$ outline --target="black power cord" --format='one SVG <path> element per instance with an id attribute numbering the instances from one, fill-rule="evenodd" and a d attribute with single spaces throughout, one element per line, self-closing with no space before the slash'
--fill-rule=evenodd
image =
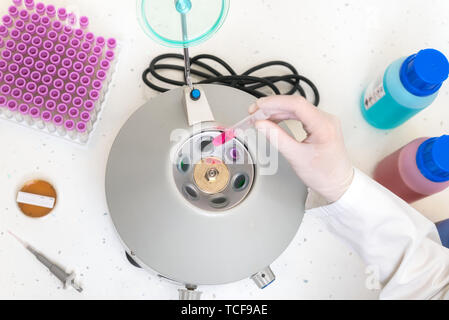
<path id="1" fill-rule="evenodd" d="M 223 60 L 215 56 L 207 54 L 201 54 L 191 58 L 191 67 L 196 66 L 203 69 L 191 68 L 191 74 L 201 79 L 203 79 L 194 84 L 210 84 L 212 83 L 224 85 L 236 88 L 246 92 L 258 98 L 264 97 L 268 95 L 259 90 L 269 88 L 276 95 L 293 95 L 297 93 L 306 98 L 308 98 L 303 86 L 305 84 L 312 90 L 314 97 L 313 102 L 315 106 L 319 106 L 320 98 L 319 91 L 312 81 L 298 73 L 294 66 L 284 61 L 271 61 L 256 66 L 239 75 Z M 171 53 L 160 55 L 153 59 L 148 68 L 144 70 L 142 77 L 145 84 L 152 89 L 161 92 L 167 92 L 170 88 L 165 88 L 155 84 L 153 79 L 156 79 L 163 83 L 175 86 L 184 86 L 185 82 L 172 79 L 162 75 L 160 72 L 170 70 L 178 71 L 184 73 L 185 66 L 170 63 L 161 63 L 163 60 L 174 59 L 184 62 L 184 55 Z M 291 72 L 285 75 L 261 77 L 253 76 L 252 74 L 265 68 L 275 66 L 285 67 Z M 221 73 L 214 68 L 204 62 L 204 60 L 211 60 L 217 63 L 227 70 L 230 75 L 225 75 Z M 287 83 L 291 88 L 286 92 L 282 93 L 277 85 L 281 83 Z M 155 78 L 150 80 L 149 75 Z"/>

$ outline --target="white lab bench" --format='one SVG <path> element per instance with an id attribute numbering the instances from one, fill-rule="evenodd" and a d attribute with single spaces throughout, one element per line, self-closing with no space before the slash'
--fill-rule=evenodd
<path id="1" fill-rule="evenodd" d="M 117 74 L 112 90 L 98 126 L 88 146 L 83 147 L 3 121 L 0 126 L 0 298 L 5 299 L 177 299 L 177 287 L 131 265 L 125 258 L 124 251 L 111 223 L 104 192 L 104 174 L 108 153 L 116 135 L 128 117 L 150 97 L 159 94 L 146 89 L 141 80 L 141 72 L 157 54 L 176 51 L 161 46 L 145 36 L 136 19 L 136 5 L 134 0 L 71 0 L 72 4 L 91 19 L 91 31 L 120 38 L 122 49 Z M 363 120 L 358 108 L 361 91 L 372 78 L 396 58 L 416 52 L 421 48 L 434 47 L 449 55 L 449 39 L 448 1 L 350 0 L 233 0 L 227 20 L 222 28 L 211 40 L 191 50 L 191 54 L 206 53 L 218 55 L 240 72 L 256 64 L 270 60 L 287 60 L 318 85 L 322 98 L 320 108 L 341 117 L 348 149 L 357 167 L 370 174 L 378 160 L 413 139 L 422 136 L 437 136 L 449 131 L 449 85 L 445 84 L 437 101 L 429 108 L 403 126 L 393 131 L 380 131 L 371 127 Z M 379 292 L 368 290 L 365 285 L 365 267 L 357 255 L 325 230 L 320 222 L 308 215 L 291 245 L 272 266 L 277 276 L 276 282 L 264 290 L 258 290 L 250 279 L 226 285 L 201 288 L 204 299 L 376 299 Z M 27 180 L 35 177 L 44 178 L 54 183 L 59 197 L 56 209 L 46 218 L 33 220 L 20 213 L 14 200 L 18 188 Z M 57 280 L 11 237 L 6 233 L 10 229 L 59 263 L 77 272 L 84 289 L 82 295 L 73 290 L 63 290 Z M 449 190 L 413 205 L 434 220 L 449 218 Z M 10 1 L 1 0 L 0 11 L 5 13 Z M 44 1 L 59 5 L 67 3 L 57 0 Z"/>

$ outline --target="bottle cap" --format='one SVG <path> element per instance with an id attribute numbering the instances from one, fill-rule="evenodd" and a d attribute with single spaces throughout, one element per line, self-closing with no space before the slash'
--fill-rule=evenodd
<path id="1" fill-rule="evenodd" d="M 405 88 L 411 93 L 417 96 L 428 96 L 433 94 L 439 90 L 443 82 L 448 78 L 449 72 L 449 63 L 446 57 L 440 51 L 433 49 L 425 49 L 407 58 L 402 65 L 400 72 L 400 79 Z"/>
<path id="2" fill-rule="evenodd" d="M 431 138 L 422 143 L 417 152 L 417 165 L 422 174 L 428 179 L 434 182 L 444 182 L 449 181 L 449 135 L 444 135 L 438 138 Z"/>

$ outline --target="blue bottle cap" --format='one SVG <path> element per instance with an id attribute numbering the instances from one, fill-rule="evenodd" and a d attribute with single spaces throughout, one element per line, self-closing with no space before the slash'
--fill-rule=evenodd
<path id="1" fill-rule="evenodd" d="M 443 82 L 448 78 L 449 72 L 449 63 L 446 57 L 440 51 L 433 49 L 425 49 L 407 58 L 402 65 L 400 72 L 400 79 L 405 88 L 411 93 L 417 96 L 428 96 L 433 94 L 439 90 Z"/>
<path id="2" fill-rule="evenodd" d="M 449 135 L 444 135 L 438 138 L 431 138 L 422 143 L 418 149 L 416 159 L 419 170 L 428 180 L 435 182 L 444 182 L 449 181 Z"/>

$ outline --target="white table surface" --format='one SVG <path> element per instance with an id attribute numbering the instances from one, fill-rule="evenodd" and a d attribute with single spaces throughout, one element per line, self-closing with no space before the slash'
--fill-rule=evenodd
<path id="1" fill-rule="evenodd" d="M 143 88 L 141 72 L 155 55 L 174 51 L 154 43 L 144 35 L 136 19 L 135 0 L 72 0 L 71 4 L 90 17 L 92 31 L 118 37 L 122 41 L 123 49 L 117 76 L 100 122 L 88 147 L 84 148 L 4 121 L 0 123 L 0 298 L 83 299 L 177 299 L 177 288 L 129 264 L 111 223 L 104 193 L 104 175 L 108 152 L 119 129 L 130 115 L 155 93 Z M 396 58 L 416 52 L 421 48 L 435 47 L 449 54 L 449 39 L 448 1 L 398 0 L 249 0 L 239 1 L 233 0 L 225 26 L 210 40 L 192 50 L 192 55 L 203 53 L 217 54 L 239 71 L 268 60 L 287 60 L 317 84 L 322 96 L 321 108 L 341 117 L 347 144 L 356 166 L 370 174 L 378 160 L 413 139 L 422 136 L 437 136 L 449 130 L 449 86 L 445 84 L 437 101 L 429 108 L 403 126 L 393 131 L 378 131 L 364 122 L 358 109 L 360 94 L 371 78 Z M 250 279 L 222 286 L 201 287 L 205 299 L 376 299 L 379 293 L 365 288 L 365 267 L 356 254 L 329 234 L 316 219 L 307 216 L 291 245 L 272 266 L 279 279 L 266 290 L 258 290 Z M 59 196 L 57 208 L 46 218 L 33 220 L 20 213 L 14 200 L 18 188 L 27 180 L 35 177 L 47 179 L 55 184 Z M 11 237 L 6 230 L 12 230 L 61 264 L 76 271 L 85 289 L 83 294 L 61 288 L 60 284 Z M 433 220 L 449 218 L 449 190 L 413 205 Z M 1 0 L 0 12 L 5 12 L 10 1 Z M 56 6 L 67 2 L 52 0 Z"/>

